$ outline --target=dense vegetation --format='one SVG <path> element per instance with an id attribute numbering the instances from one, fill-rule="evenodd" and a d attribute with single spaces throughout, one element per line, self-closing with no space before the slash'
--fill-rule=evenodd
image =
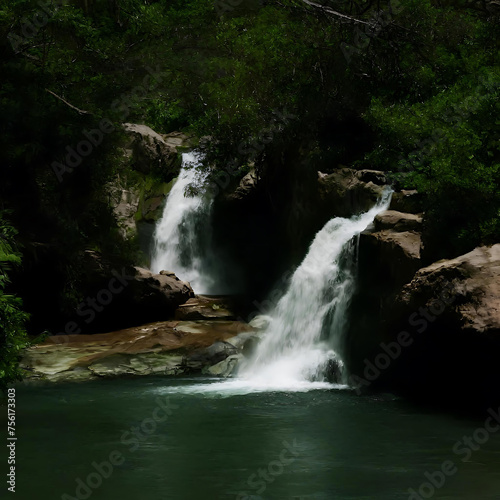
<path id="1" fill-rule="evenodd" d="M 22 311 L 22 300 L 7 291 L 10 284 L 9 274 L 13 267 L 21 263 L 20 255 L 16 248 L 15 238 L 16 232 L 6 219 L 6 214 L 0 212 L 0 332 L 1 336 L 0 349 L 0 389 L 5 389 L 7 383 L 20 378 L 20 371 L 18 367 L 18 358 L 20 351 L 29 345 L 25 329 L 25 323 L 28 315 Z"/>
<path id="2" fill-rule="evenodd" d="M 426 195 L 426 242 L 435 257 L 455 256 L 479 244 L 500 241 L 499 62 L 499 8 L 495 2 L 458 0 L 328 1 L 326 9 L 298 0 L 121 0 L 47 0 L 43 5 L 34 0 L 13 0 L 0 6 L 1 107 L 3 111 L 0 126 L 0 209 L 13 209 L 12 220 L 24 253 L 24 267 L 13 289 L 25 296 L 37 262 L 45 262 L 38 278 L 48 282 L 42 308 L 55 316 L 71 309 L 79 298 L 82 251 L 91 248 L 113 261 L 133 262 L 137 250 L 122 240 L 109 206 L 106 185 L 119 173 L 127 176 L 130 167 L 118 151 L 122 140 L 120 122 L 143 122 L 164 133 L 188 128 L 198 136 L 211 136 L 204 144 L 209 163 L 221 171 L 232 165 L 237 172 L 253 160 L 262 176 L 271 171 L 275 154 L 293 147 L 319 170 L 330 171 L 342 163 L 391 171 L 394 179 L 402 187 L 417 188 Z M 68 169 L 68 148 L 77 149 L 79 143 L 100 126 L 106 128 L 96 146 L 74 168 Z M 30 311 L 36 308 L 29 296 L 25 302 Z M 46 325 L 34 323 L 35 332 Z"/>

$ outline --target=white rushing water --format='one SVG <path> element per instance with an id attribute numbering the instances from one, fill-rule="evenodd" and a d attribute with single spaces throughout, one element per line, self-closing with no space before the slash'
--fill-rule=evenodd
<path id="1" fill-rule="evenodd" d="M 168 196 L 162 217 L 156 227 L 154 235 L 154 247 L 151 265 L 151 270 L 155 273 L 165 270 L 174 272 L 181 280 L 190 282 L 196 293 L 211 293 L 214 285 L 213 279 L 209 276 L 208 271 L 212 259 L 210 221 L 210 216 L 212 200 L 201 194 L 187 193 L 186 190 L 195 190 L 201 187 L 206 180 L 207 174 L 196 168 L 200 163 L 200 157 L 194 152 L 182 154 L 183 160 L 182 167 L 178 177 Z"/>
<path id="2" fill-rule="evenodd" d="M 360 233 L 374 220 L 376 215 L 388 208 L 392 192 L 388 190 L 369 212 L 349 218 L 333 218 L 316 235 L 303 261 L 295 271 L 285 291 L 269 314 L 269 324 L 262 335 L 253 357 L 242 362 L 236 379 L 223 382 L 187 385 L 177 392 L 229 395 L 271 390 L 302 391 L 325 388 L 347 388 L 342 358 L 343 337 L 346 330 L 349 306 L 356 288 L 357 248 Z M 215 281 L 209 277 L 208 270 L 218 268 L 214 263 L 215 252 L 211 249 L 210 220 L 211 200 L 199 195 L 185 196 L 186 188 L 204 183 L 206 177 L 190 165 L 196 166 L 200 160 L 194 153 L 183 154 L 183 167 L 177 180 L 168 197 L 163 216 L 155 231 L 155 252 L 152 264 L 154 273 L 164 269 L 173 271 L 183 280 L 190 281 L 197 293 L 211 293 Z"/>
<path id="3" fill-rule="evenodd" d="M 264 333 L 253 358 L 240 367 L 239 377 L 257 386 L 281 387 L 289 389 L 295 387 L 299 388 L 310 383 L 317 386 L 328 381 L 344 382 L 342 356 L 343 335 L 346 329 L 347 313 L 356 285 L 356 264 L 358 236 L 374 219 L 377 214 L 388 209 L 391 193 L 387 192 L 369 212 L 350 218 L 333 218 L 317 234 L 305 258 L 293 275 L 286 291 L 270 313 L 270 322 Z"/>

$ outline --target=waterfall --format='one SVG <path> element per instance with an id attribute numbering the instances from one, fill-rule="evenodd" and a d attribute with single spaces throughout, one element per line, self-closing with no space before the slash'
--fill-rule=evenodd
<path id="1" fill-rule="evenodd" d="M 200 189 L 206 180 L 208 174 L 196 168 L 200 165 L 200 157 L 194 152 L 182 154 L 182 167 L 178 177 L 168 196 L 162 217 L 156 227 L 154 235 L 154 249 L 151 264 L 151 270 L 157 274 L 162 270 L 168 270 L 174 272 L 182 280 L 190 282 L 194 290 L 198 293 L 213 293 L 214 281 L 209 271 L 213 266 L 214 254 L 212 250 L 211 231 L 211 214 L 212 200 L 205 195 Z"/>
<path id="2" fill-rule="evenodd" d="M 316 235 L 306 256 L 291 278 L 287 289 L 269 314 L 270 320 L 252 358 L 240 367 L 239 376 L 260 385 L 289 387 L 301 382 L 344 381 L 342 354 L 343 335 L 347 325 L 347 311 L 355 289 L 357 246 L 358 236 L 374 219 L 377 214 L 388 209 L 392 192 L 388 191 L 372 209 L 365 213 L 349 218 L 333 218 Z"/>

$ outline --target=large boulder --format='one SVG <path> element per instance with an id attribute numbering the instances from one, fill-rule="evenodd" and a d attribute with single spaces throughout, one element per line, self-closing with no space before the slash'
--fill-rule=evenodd
<path id="1" fill-rule="evenodd" d="M 367 183 L 371 182 L 377 185 L 383 186 L 387 184 L 387 179 L 384 172 L 375 170 L 367 169 L 364 169 L 357 171 L 357 177 L 363 182 Z"/>
<path id="2" fill-rule="evenodd" d="M 500 244 L 489 247 L 480 247 L 462 256 L 449 260 L 439 261 L 419 270 L 412 281 L 404 287 L 398 297 L 398 304 L 405 309 L 414 309 L 422 306 L 431 309 L 436 298 L 436 292 L 445 288 L 453 300 L 440 312 L 436 321 L 441 322 L 441 327 L 458 331 L 469 332 L 482 337 L 500 340 Z"/>
<path id="3" fill-rule="evenodd" d="M 421 236 L 422 216 L 390 210 L 378 214 L 373 224 L 360 235 L 359 257 L 362 279 L 368 286 L 370 281 L 380 283 L 385 288 L 396 291 L 404 284 L 408 282 L 422 265 L 421 258 Z"/>
<path id="4" fill-rule="evenodd" d="M 152 315 L 165 315 L 169 313 L 173 313 L 179 305 L 183 304 L 195 295 L 189 283 L 182 281 L 173 273 L 166 271 L 161 271 L 160 274 L 154 274 L 149 270 L 135 266 L 135 277 L 131 281 L 129 291 L 135 306 L 144 310 L 150 310 Z M 164 317 L 162 319 L 168 319 Z"/>
<path id="5" fill-rule="evenodd" d="M 368 170 L 359 171 L 348 168 L 341 168 L 330 174 L 324 174 L 318 171 L 318 197 L 317 202 L 320 208 L 327 211 L 328 217 L 339 216 L 349 217 L 356 213 L 367 211 L 374 205 L 383 193 L 385 178 L 383 172 Z"/>
<path id="6" fill-rule="evenodd" d="M 173 319 L 176 308 L 194 296 L 194 292 L 189 284 L 180 280 L 172 273 L 153 274 L 149 270 L 138 267 L 122 266 L 108 261 L 98 252 L 86 250 L 81 261 L 82 274 L 85 278 L 81 285 L 82 300 L 71 319 L 60 332 L 65 334 L 80 333 L 93 333 L 116 330 L 154 321 Z"/>
<path id="7" fill-rule="evenodd" d="M 500 244 L 489 247 L 480 247 L 455 259 L 439 261 L 419 270 L 408 284 L 404 286 L 391 307 L 384 308 L 384 316 L 389 320 L 387 341 L 396 342 L 401 332 L 407 332 L 406 345 L 387 371 L 386 381 L 391 387 L 421 398 L 453 404 L 462 404 L 468 407 L 486 407 L 500 403 L 500 276 Z"/>
<path id="8" fill-rule="evenodd" d="M 243 354 L 232 354 L 222 361 L 214 365 L 207 368 L 204 368 L 202 372 L 205 374 L 214 376 L 227 378 L 235 374 L 237 369 L 238 365 L 243 358 Z"/>
<path id="9" fill-rule="evenodd" d="M 393 210 L 388 210 L 378 214 L 375 218 L 375 229 L 379 231 L 389 229 L 399 232 L 408 231 L 415 231 L 420 232 L 422 228 L 422 216 L 414 214 L 401 212 Z"/>
<path id="10" fill-rule="evenodd" d="M 419 213 L 423 211 L 424 199 L 422 195 L 416 190 L 402 190 L 394 193 L 391 200 L 390 209 L 393 210 L 408 213 Z"/>
<path id="11" fill-rule="evenodd" d="M 181 161 L 176 148 L 172 143 L 168 143 L 163 136 L 159 134 L 149 127 L 145 125 L 128 123 L 124 123 L 123 127 L 130 141 L 126 149 L 131 150 L 133 165 L 136 170 L 144 174 L 149 174 L 154 170 L 161 171 L 166 179 L 170 180 L 177 176 L 181 165 Z"/>
<path id="12" fill-rule="evenodd" d="M 409 282 L 422 265 L 421 254 L 421 234 L 422 216 L 389 210 L 378 215 L 375 220 L 360 236 L 358 249 L 358 287 L 351 303 L 349 330 L 347 335 L 344 355 L 349 369 L 358 371 L 366 355 L 377 350 L 381 338 L 383 338 L 382 329 L 387 315 L 384 311 L 394 303 L 395 298 L 402 286 Z M 374 333 L 374 325 L 378 326 Z"/>

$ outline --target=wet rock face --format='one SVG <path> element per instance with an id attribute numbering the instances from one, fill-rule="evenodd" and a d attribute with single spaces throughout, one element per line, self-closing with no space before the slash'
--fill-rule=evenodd
<path id="1" fill-rule="evenodd" d="M 390 317 L 386 310 L 392 306 L 397 295 L 403 286 L 410 281 L 423 264 L 421 259 L 422 247 L 421 235 L 422 215 L 391 210 L 378 214 L 373 224 L 361 233 L 359 241 L 358 270 L 358 289 L 353 299 L 351 309 L 351 320 L 347 337 L 346 354 L 348 367 L 357 370 L 363 367 L 363 359 L 372 352 L 376 353 L 380 342 L 385 338 L 387 322 Z M 393 193 L 393 198 L 399 193 Z"/>
<path id="2" fill-rule="evenodd" d="M 204 367 L 216 365 L 230 356 L 239 354 L 239 350 L 229 342 L 225 341 L 219 341 L 206 348 L 195 351 L 186 357 L 184 362 L 187 370 L 190 371 L 201 371 Z"/>
<path id="3" fill-rule="evenodd" d="M 385 177 L 383 172 L 368 170 L 357 171 L 349 168 L 341 168 L 330 174 L 325 174 L 318 172 L 318 198 L 317 203 L 320 205 L 322 210 L 326 210 L 329 218 L 336 216 L 350 217 L 354 214 L 368 210 L 377 202 L 383 191 L 385 183 Z"/>

